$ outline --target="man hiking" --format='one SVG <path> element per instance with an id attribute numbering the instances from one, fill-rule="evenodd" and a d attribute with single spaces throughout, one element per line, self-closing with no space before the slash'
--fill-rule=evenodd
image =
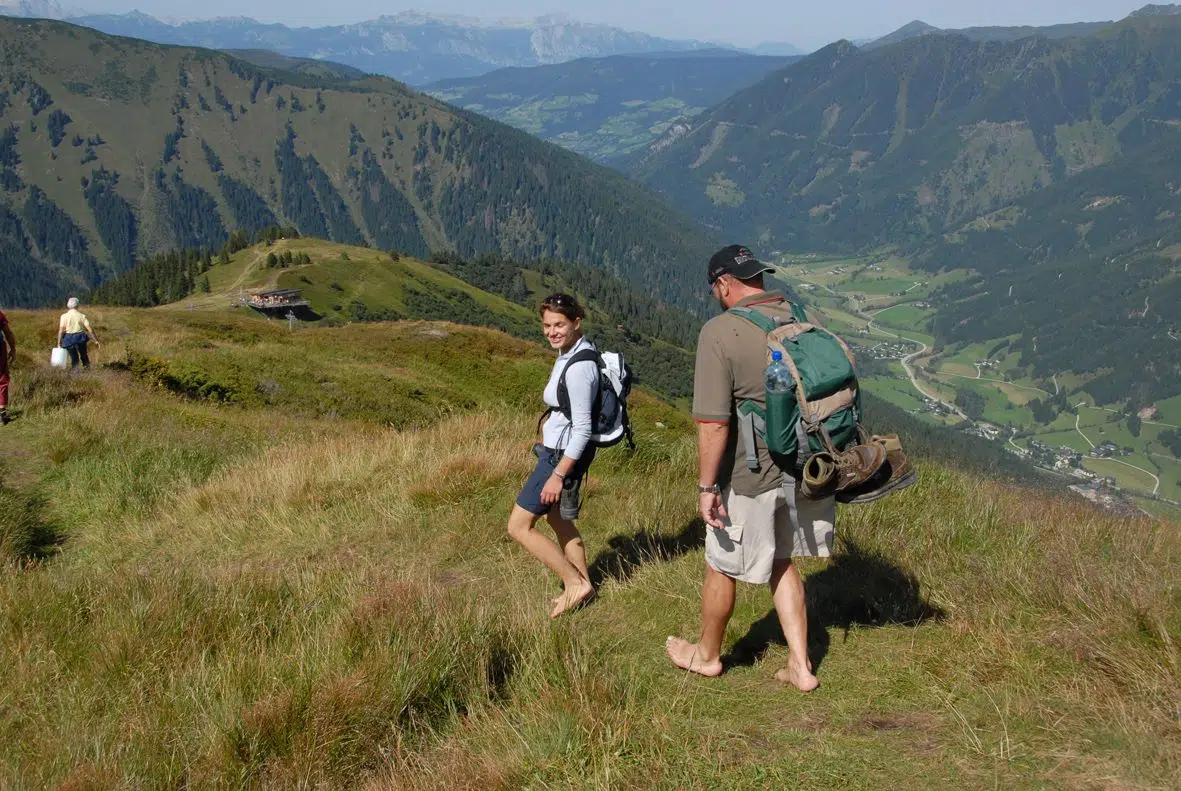
<path id="1" fill-rule="evenodd" d="M 6 425 L 11 421 L 7 411 L 10 382 L 10 363 L 15 361 L 16 347 L 16 342 L 7 318 L 4 313 L 0 310 L 0 425 Z"/>
<path id="2" fill-rule="evenodd" d="M 767 337 L 756 325 L 734 314 L 725 313 L 710 320 L 700 332 L 696 354 L 693 413 L 698 426 L 699 476 L 699 509 L 706 526 L 706 567 L 702 593 L 700 638 L 696 644 L 671 636 L 665 645 L 670 658 L 678 667 L 710 677 L 722 673 L 721 650 L 723 634 L 734 608 L 737 580 L 757 584 L 768 583 L 790 653 L 789 664 L 774 677 L 805 692 L 819 686 L 807 656 L 807 621 L 803 582 L 792 557 L 828 557 L 832 548 L 835 520 L 834 497 L 814 500 L 800 496 L 798 480 L 776 466 L 763 443 L 756 442 L 758 469 L 753 469 L 736 419 L 736 404 L 745 399 L 764 402 Z M 762 275 L 775 269 L 758 261 L 745 246 L 732 245 L 717 252 L 709 261 L 707 275 L 713 296 L 726 312 L 735 307 L 748 307 L 785 322 L 792 319 L 791 305 L 781 293 L 765 291 Z"/>

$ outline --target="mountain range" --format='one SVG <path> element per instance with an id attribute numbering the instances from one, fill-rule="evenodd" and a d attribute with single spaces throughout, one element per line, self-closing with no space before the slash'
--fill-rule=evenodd
<path id="1" fill-rule="evenodd" d="M 425 86 L 424 90 L 437 98 L 496 119 L 601 162 L 612 163 L 645 148 L 675 124 L 682 124 L 762 77 L 793 62 L 797 57 L 767 57 L 717 49 L 690 52 L 586 58 L 549 66 L 501 69 L 476 77 L 445 80 Z"/>
<path id="2" fill-rule="evenodd" d="M 708 224 L 788 249 L 825 249 L 892 243 L 936 235 L 1088 169 L 1118 159 L 1155 140 L 1174 137 L 1181 114 L 1172 99 L 1180 70 L 1181 17 L 1131 18 L 1095 36 L 1054 41 L 1038 37 L 1011 42 L 974 42 L 959 36 L 923 36 L 892 46 L 864 51 L 841 41 L 744 89 L 681 129 L 673 129 L 630 165 L 631 170 Z"/>
<path id="3" fill-rule="evenodd" d="M 688 261 L 701 261 L 711 243 L 708 236 L 642 188 L 618 174 L 503 125 L 442 104 L 387 78 L 344 79 L 265 69 L 221 53 L 122 39 L 59 22 L 0 19 L 0 186 L 0 300 L 7 305 L 41 304 L 124 271 L 145 255 L 172 249 L 218 249 L 236 228 L 252 233 L 274 224 L 292 225 L 306 235 L 420 255 L 450 249 L 465 255 L 497 251 L 522 260 L 558 259 L 607 269 L 659 296 L 692 308 L 703 296 L 681 276 Z"/>
<path id="4" fill-rule="evenodd" d="M 601 162 L 626 167 L 625 161 L 666 134 L 672 138 L 693 128 L 693 118 L 770 73 L 799 59 L 799 55 L 758 59 L 734 50 L 718 50 L 580 59 L 557 65 L 502 69 L 477 76 L 444 80 L 424 86 L 425 91 L 454 104 L 493 117 Z M 940 29 L 917 20 L 884 37 L 856 45 L 864 51 L 880 49 L 924 36 L 958 37 L 977 42 L 1010 42 L 1037 37 L 1054 40 L 1092 36 L 1116 23 L 1107 21 L 1071 23 L 1039 27 L 1025 26 Z M 1131 17 L 1171 15 L 1181 6 L 1148 6 Z M 782 51 L 775 45 L 760 45 L 749 52 L 766 54 Z"/>
<path id="5" fill-rule="evenodd" d="M 936 296 L 936 334 L 942 343 L 1012 338 L 1041 376 L 1070 369 L 1091 378 L 1091 393 L 1103 404 L 1130 398 L 1143 404 L 1181 392 L 1177 311 L 1181 285 L 1177 265 L 1181 141 L 1181 16 L 1143 13 L 1086 38 L 975 42 L 961 36 L 924 36 L 866 51 L 841 41 L 739 92 L 683 129 L 673 129 L 630 165 L 634 173 L 709 226 L 766 248 L 788 250 L 897 250 L 925 269 L 970 269 L 970 278 Z"/>
<path id="6" fill-rule="evenodd" d="M 559 63 L 585 57 L 716 48 L 716 44 L 687 40 L 672 40 L 604 25 L 583 23 L 561 14 L 522 20 L 485 20 L 408 11 L 351 24 L 311 28 L 259 22 L 245 17 L 169 22 L 135 11 L 124 14 L 84 14 L 63 9 L 52 0 L 5 0 L 0 13 L 62 19 L 110 34 L 162 43 L 226 50 L 270 50 L 282 55 L 334 61 L 368 72 L 393 77 L 416 86 L 446 78 L 479 75 L 498 68 Z"/>

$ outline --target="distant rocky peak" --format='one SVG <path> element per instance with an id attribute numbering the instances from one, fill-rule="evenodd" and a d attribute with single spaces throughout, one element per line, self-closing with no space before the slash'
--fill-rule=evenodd
<path id="1" fill-rule="evenodd" d="M 1149 4 L 1136 11 L 1129 15 L 1129 18 L 1181 15 L 1181 5 L 1175 4 Z"/>
<path id="2" fill-rule="evenodd" d="M 63 7 L 57 0 L 0 0 L 0 15 L 4 16 L 51 19 L 62 19 L 79 12 Z"/>

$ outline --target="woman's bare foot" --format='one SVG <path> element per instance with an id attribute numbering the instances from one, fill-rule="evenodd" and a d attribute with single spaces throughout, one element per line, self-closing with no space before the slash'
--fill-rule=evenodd
<path id="1" fill-rule="evenodd" d="M 809 692 L 815 690 L 819 685 L 819 680 L 811 673 L 811 661 L 806 662 L 806 667 L 801 667 L 794 658 L 790 658 L 787 667 L 776 672 L 775 679 L 783 683 L 792 685 L 803 692 Z"/>
<path id="2" fill-rule="evenodd" d="M 583 579 L 577 586 L 567 586 L 563 594 L 553 600 L 553 608 L 550 614 L 550 618 L 556 618 L 589 602 L 595 594 L 595 587 L 587 580 Z"/>
<path id="3" fill-rule="evenodd" d="M 709 662 L 702 662 L 697 655 L 697 646 L 685 640 L 671 636 L 666 639 L 666 650 L 672 662 L 679 668 L 708 677 L 715 677 L 721 674 L 723 670 L 723 666 L 719 658 Z"/>

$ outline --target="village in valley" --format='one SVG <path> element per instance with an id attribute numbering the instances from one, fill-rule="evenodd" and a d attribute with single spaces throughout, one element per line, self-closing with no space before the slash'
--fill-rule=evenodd
<path id="1" fill-rule="evenodd" d="M 1176 453 L 1176 432 L 1181 431 L 1181 395 L 1127 412 L 1117 404 L 1098 404 L 1080 388 L 1087 380 L 1072 372 L 1061 372 L 1045 380 L 1032 378 L 1014 350 L 1016 338 L 997 338 L 993 343 L 941 347 L 928 330 L 943 288 L 969 276 L 966 271 L 927 272 L 912 270 L 906 261 L 890 255 L 855 259 L 778 253 L 779 277 L 853 346 L 867 391 L 914 415 L 1002 445 L 1006 450 L 1057 477 L 1067 490 L 1113 512 L 1177 516 L 1181 511 L 1181 458 Z"/>

